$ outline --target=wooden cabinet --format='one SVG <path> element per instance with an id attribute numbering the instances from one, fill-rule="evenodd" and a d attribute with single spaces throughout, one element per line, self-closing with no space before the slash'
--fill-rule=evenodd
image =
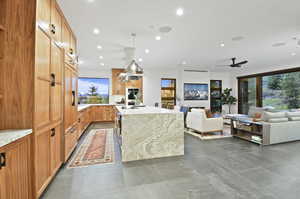
<path id="1" fill-rule="evenodd" d="M 112 69 L 112 95 L 125 95 L 125 82 L 121 82 L 119 79 L 119 75 L 122 73 L 124 73 L 124 69 Z"/>
<path id="2" fill-rule="evenodd" d="M 65 124 L 65 131 L 66 131 L 74 125 L 77 121 L 78 116 L 77 105 L 77 76 L 76 72 L 74 72 L 72 68 L 70 68 L 66 63 L 65 65 L 65 98 L 64 118 Z"/>
<path id="3" fill-rule="evenodd" d="M 62 50 L 54 43 L 52 43 L 51 50 L 51 70 L 50 68 L 51 74 L 50 73 L 51 81 L 51 96 L 50 103 L 51 121 L 55 122 L 58 121 L 62 120 L 63 97 L 63 93 L 62 86 L 63 85 L 62 78 Z"/>
<path id="4" fill-rule="evenodd" d="M 76 39 L 74 35 L 72 34 L 71 33 L 70 42 L 70 46 L 69 53 L 71 56 L 75 56 L 77 53 Z"/>
<path id="5" fill-rule="evenodd" d="M 38 26 L 44 30 L 45 32 L 50 33 L 51 14 L 51 1 L 53 0 L 37 0 L 37 22 Z"/>
<path id="6" fill-rule="evenodd" d="M 38 196 L 40 196 L 52 178 L 60 167 L 62 163 L 62 149 L 61 151 L 62 145 L 61 141 L 62 137 L 61 132 L 61 127 L 62 129 L 61 123 L 58 123 L 52 127 L 48 127 L 42 130 L 36 132 L 36 138 L 35 142 L 36 142 L 35 152 L 36 158 L 35 157 L 36 179 L 36 192 Z"/>
<path id="7" fill-rule="evenodd" d="M 50 123 L 50 105 L 49 107 L 50 101 L 50 72 L 51 56 L 50 58 L 51 52 L 51 41 L 50 37 L 39 28 L 37 28 L 36 35 L 36 63 L 35 72 L 36 76 L 35 91 L 36 95 L 35 96 L 35 124 L 36 128 L 39 128 Z"/>
<path id="8" fill-rule="evenodd" d="M 51 149 L 50 148 L 50 129 L 46 129 L 35 132 L 36 136 L 35 141 L 35 163 L 36 183 L 36 191 L 37 195 L 40 195 L 45 188 L 49 179 L 51 175 L 50 153 Z"/>
<path id="9" fill-rule="evenodd" d="M 65 161 L 67 161 L 73 151 L 76 146 L 78 137 L 78 127 L 76 124 L 75 126 L 65 133 L 65 151 L 64 158 L 65 156 Z"/>
<path id="10" fill-rule="evenodd" d="M 92 106 L 93 121 L 98 122 L 105 122 L 114 121 L 114 117 L 115 113 L 114 108 L 113 106 L 94 106 L 93 108 Z"/>
<path id="11" fill-rule="evenodd" d="M 62 24 L 62 39 L 63 45 L 65 52 L 66 55 L 67 53 L 68 55 L 69 51 L 71 45 L 70 43 L 71 33 L 67 24 L 66 21 L 63 21 Z"/>
<path id="12" fill-rule="evenodd" d="M 54 175 L 60 167 L 62 163 L 62 149 L 62 133 L 61 135 L 62 128 L 61 124 L 58 124 L 58 125 L 51 129 L 50 140 L 51 155 L 50 153 L 51 161 L 51 174 Z"/>
<path id="13" fill-rule="evenodd" d="M 52 1 L 51 10 L 51 20 L 50 29 L 50 33 L 56 42 L 61 42 L 62 28 L 62 18 L 60 14 L 59 8 L 56 2 L 57 1 Z"/>
<path id="14" fill-rule="evenodd" d="M 0 148 L 1 160 L 2 163 L 6 164 L 0 168 L 0 199 L 32 199 L 31 184 L 31 161 L 30 140 L 30 135 L 23 138 L 10 144 Z"/>

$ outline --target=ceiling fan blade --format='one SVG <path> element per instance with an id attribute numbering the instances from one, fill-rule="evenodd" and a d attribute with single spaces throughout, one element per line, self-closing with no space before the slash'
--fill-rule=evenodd
<path id="1" fill-rule="evenodd" d="M 247 61 L 243 61 L 235 64 L 240 65 L 246 64 L 249 62 Z"/>

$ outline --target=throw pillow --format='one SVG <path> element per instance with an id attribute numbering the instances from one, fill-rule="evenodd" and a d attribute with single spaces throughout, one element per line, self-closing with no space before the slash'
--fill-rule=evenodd
<path id="1" fill-rule="evenodd" d="M 213 113 L 212 115 L 211 110 L 205 109 L 206 114 L 207 118 L 213 118 Z"/>

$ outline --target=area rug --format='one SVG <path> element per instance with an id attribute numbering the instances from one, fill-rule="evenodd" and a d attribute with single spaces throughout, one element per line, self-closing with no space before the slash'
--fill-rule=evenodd
<path id="1" fill-rule="evenodd" d="M 232 137 L 231 132 L 231 131 L 230 127 L 226 126 L 224 126 L 223 132 L 223 136 L 220 132 L 213 133 L 201 134 L 190 129 L 185 129 L 185 133 L 189 134 L 198 138 L 202 140 L 210 140 L 217 139 L 228 138 Z"/>
<path id="2" fill-rule="evenodd" d="M 67 168 L 71 168 L 84 167 L 97 164 L 112 163 L 114 162 L 114 148 L 113 133 L 113 129 L 92 129 L 88 134 L 80 145 L 78 149 L 73 156 Z"/>

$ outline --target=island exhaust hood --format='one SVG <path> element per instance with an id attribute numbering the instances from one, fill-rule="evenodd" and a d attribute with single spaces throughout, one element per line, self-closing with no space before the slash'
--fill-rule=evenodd
<path id="1" fill-rule="evenodd" d="M 126 56 L 125 59 L 130 61 L 129 62 L 128 66 L 125 68 L 125 72 L 120 74 L 119 77 L 121 81 L 125 82 L 131 80 L 136 80 L 140 79 L 143 75 L 143 69 L 137 62 L 135 58 L 135 49 L 136 51 L 135 42 L 136 35 L 137 34 L 133 33 L 131 35 L 133 39 L 133 47 L 128 47 L 124 48 L 125 56 Z"/>

